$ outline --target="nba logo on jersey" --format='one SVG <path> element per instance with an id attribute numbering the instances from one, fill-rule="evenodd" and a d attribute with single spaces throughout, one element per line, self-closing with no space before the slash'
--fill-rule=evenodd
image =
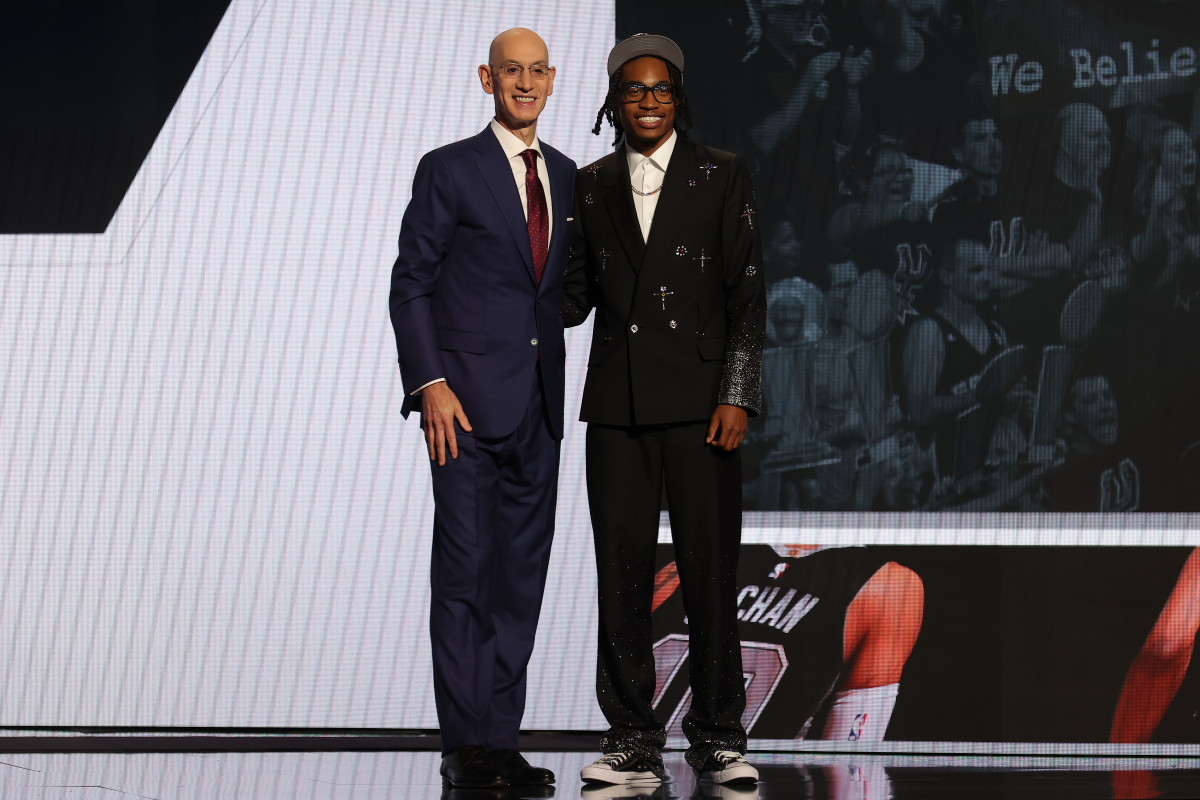
<path id="1" fill-rule="evenodd" d="M 856 714 L 855 719 L 849 734 L 848 741 L 857 741 L 861 736 L 867 721 L 868 715 L 867 713 Z"/>
<path id="2" fill-rule="evenodd" d="M 783 562 L 779 562 L 774 568 L 770 574 L 770 579 L 777 579 L 786 571 L 789 565 Z"/>

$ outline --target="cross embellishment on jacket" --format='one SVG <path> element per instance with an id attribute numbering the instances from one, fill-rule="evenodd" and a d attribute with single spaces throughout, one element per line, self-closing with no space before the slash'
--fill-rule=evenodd
<path id="1" fill-rule="evenodd" d="M 750 228 L 754 229 L 753 215 L 757 212 L 747 203 L 742 214 L 740 216 L 743 218 L 747 219 Z"/>
<path id="2" fill-rule="evenodd" d="M 601 262 L 601 268 L 603 272 L 606 268 L 607 257 L 612 254 L 607 249 L 602 247 L 600 250 Z"/>
<path id="3" fill-rule="evenodd" d="M 705 164 L 699 166 L 699 170 L 700 169 L 705 171 L 706 182 L 709 179 L 711 171 L 717 169 L 719 165 L 716 165 L 710 162 L 706 162 Z"/>
<path id="4" fill-rule="evenodd" d="M 672 291 L 667 291 L 667 286 L 660 286 L 660 290 L 656 292 L 651 292 L 652 296 L 658 297 L 660 299 L 662 306 L 662 310 L 665 311 L 665 302 L 667 297 L 675 293 Z"/>
<path id="5" fill-rule="evenodd" d="M 703 274 L 707 261 L 713 260 L 713 257 L 708 257 L 704 248 L 702 248 L 699 256 L 693 257 L 693 260 L 700 262 L 700 273 Z"/>

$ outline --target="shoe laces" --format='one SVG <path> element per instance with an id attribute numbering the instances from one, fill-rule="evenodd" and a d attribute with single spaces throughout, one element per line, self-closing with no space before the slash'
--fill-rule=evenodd
<path id="1" fill-rule="evenodd" d="M 596 763 L 616 767 L 628 761 L 633 757 L 633 753 L 621 752 L 605 754 Z"/>
<path id="2" fill-rule="evenodd" d="M 736 763 L 745 760 L 743 754 L 733 751 L 722 750 L 714 752 L 713 757 L 725 767 L 732 763 Z"/>

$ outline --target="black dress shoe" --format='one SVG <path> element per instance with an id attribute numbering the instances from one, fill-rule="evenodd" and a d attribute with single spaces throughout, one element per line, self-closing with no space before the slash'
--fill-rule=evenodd
<path id="1" fill-rule="evenodd" d="M 507 783 L 495 766 L 488 757 L 488 753 L 482 747 L 475 745 L 463 745 L 444 755 L 441 762 L 440 773 L 443 779 L 443 784 L 455 787 L 476 788 L 502 787 Z"/>
<path id="2" fill-rule="evenodd" d="M 551 784 L 556 780 L 553 772 L 548 769 L 531 766 L 525 758 L 516 750 L 488 750 L 488 759 L 491 765 L 505 780 L 511 786 L 542 786 Z"/>

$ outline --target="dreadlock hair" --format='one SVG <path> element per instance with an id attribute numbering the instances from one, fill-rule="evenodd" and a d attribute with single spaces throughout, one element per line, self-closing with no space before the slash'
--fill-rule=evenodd
<path id="1" fill-rule="evenodd" d="M 620 96 L 624 64 L 610 78 L 609 87 L 603 104 L 597 114 L 593 132 L 596 136 L 600 134 L 603 121 L 607 120 L 616 132 L 613 143 L 614 149 L 624 141 L 625 133 L 619 110 L 623 104 Z M 674 65 L 663 60 L 667 67 L 669 78 L 674 87 L 674 101 L 675 113 L 674 128 L 682 133 L 692 126 L 690 105 L 685 91 L 682 74 Z"/>

